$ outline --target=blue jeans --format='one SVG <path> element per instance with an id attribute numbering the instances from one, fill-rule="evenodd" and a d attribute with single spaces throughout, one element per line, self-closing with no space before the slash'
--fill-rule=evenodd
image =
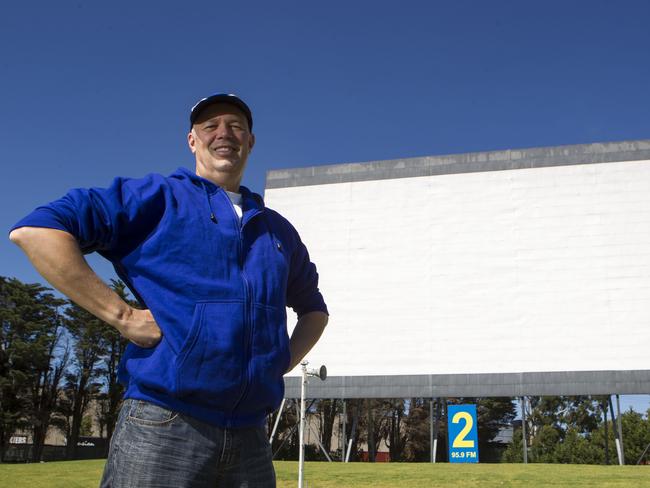
<path id="1" fill-rule="evenodd" d="M 276 486 L 271 450 L 264 428 L 223 429 L 144 401 L 127 399 L 122 406 L 113 436 L 100 488 L 213 488 L 217 487 L 264 488 Z"/>

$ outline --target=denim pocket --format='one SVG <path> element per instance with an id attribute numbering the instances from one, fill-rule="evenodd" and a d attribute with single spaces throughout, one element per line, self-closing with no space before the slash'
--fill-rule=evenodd
<path id="1" fill-rule="evenodd" d="M 178 413 L 152 403 L 140 400 L 133 400 L 129 406 L 129 414 L 128 412 L 127 422 L 143 425 L 154 426 L 161 426 L 171 423 L 178 415 Z"/>
<path id="2" fill-rule="evenodd" d="M 241 395 L 246 365 L 245 352 L 245 342 L 248 336 L 245 332 L 245 309 L 243 301 L 223 301 L 219 302 L 201 302 L 196 305 L 189 334 L 178 355 L 176 364 L 177 368 L 176 388 L 178 397 L 182 399 L 191 398 L 193 402 L 224 411 L 233 407 Z"/>

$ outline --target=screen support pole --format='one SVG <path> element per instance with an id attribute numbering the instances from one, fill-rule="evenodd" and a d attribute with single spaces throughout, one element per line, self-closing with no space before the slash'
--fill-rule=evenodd
<path id="1" fill-rule="evenodd" d="M 526 423 L 526 397 L 522 395 L 521 399 L 522 421 L 522 428 L 523 450 L 523 460 L 524 464 L 528 464 L 528 448 L 527 444 Z"/>
<path id="2" fill-rule="evenodd" d="M 622 426 L 622 422 L 620 408 L 620 395 L 616 393 L 617 413 L 617 425 L 619 434 L 621 455 L 621 464 L 624 465 L 625 463 L 624 442 L 623 437 Z"/>
<path id="3" fill-rule="evenodd" d="M 608 398 L 611 413 L 613 428 L 615 436 L 615 442 L 619 464 L 620 465 L 624 464 L 622 456 L 622 453 L 619 428 L 617 426 L 617 421 L 611 397 L 611 394 Z"/>
<path id="4" fill-rule="evenodd" d="M 346 401 L 347 400 L 343 399 L 342 420 L 342 441 L 340 445 L 341 447 L 341 461 L 344 462 L 346 457 L 345 455 L 347 442 L 346 440 L 347 418 L 347 406 Z"/>
<path id="5" fill-rule="evenodd" d="M 277 416 L 274 424 L 270 438 L 269 443 L 272 444 L 276 433 L 283 410 L 286 400 L 286 398 L 283 398 L 283 399 L 280 406 L 278 410 Z"/>
<path id="6" fill-rule="evenodd" d="M 435 403 L 436 407 L 435 412 L 435 418 L 433 415 L 433 404 L 432 406 L 433 398 L 430 403 L 430 407 L 432 420 L 431 427 L 431 463 L 435 463 L 437 454 L 438 434 L 438 424 L 441 412 L 441 403 L 439 398 L 435 398 Z"/>

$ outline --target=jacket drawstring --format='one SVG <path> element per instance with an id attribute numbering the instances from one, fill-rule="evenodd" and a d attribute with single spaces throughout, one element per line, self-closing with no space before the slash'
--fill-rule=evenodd
<path id="1" fill-rule="evenodd" d="M 205 193 L 210 213 L 210 220 L 215 223 L 218 223 L 216 216 L 214 212 L 210 198 L 209 192 L 204 182 L 202 181 L 201 180 L 201 184 Z"/>

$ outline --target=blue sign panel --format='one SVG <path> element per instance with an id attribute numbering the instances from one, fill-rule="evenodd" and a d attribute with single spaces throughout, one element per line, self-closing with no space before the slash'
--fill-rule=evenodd
<path id="1" fill-rule="evenodd" d="M 449 405 L 447 410 L 448 416 L 449 462 L 454 463 L 478 463 L 478 443 L 477 422 L 476 405 Z"/>

